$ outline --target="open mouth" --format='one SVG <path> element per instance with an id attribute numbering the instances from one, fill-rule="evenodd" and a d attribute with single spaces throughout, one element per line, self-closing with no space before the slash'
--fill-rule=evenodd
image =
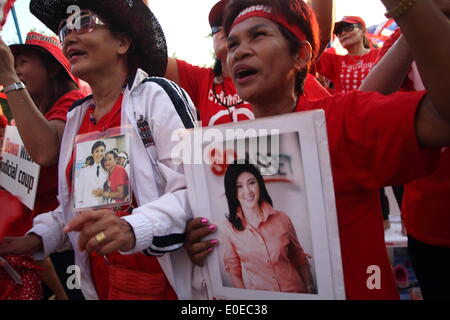
<path id="1" fill-rule="evenodd" d="M 234 76 L 236 80 L 243 80 L 248 78 L 254 75 L 259 72 L 255 69 L 247 66 L 241 66 L 243 67 L 238 67 L 235 71 Z"/>

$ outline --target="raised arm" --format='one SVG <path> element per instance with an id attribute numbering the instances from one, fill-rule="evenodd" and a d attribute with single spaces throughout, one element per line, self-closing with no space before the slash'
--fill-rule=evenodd
<path id="1" fill-rule="evenodd" d="M 418 139 L 422 146 L 429 147 L 450 146 L 450 92 L 447 87 L 450 82 L 450 30 L 450 24 L 446 16 L 440 9 L 435 2 L 427 0 L 415 0 L 414 4 L 404 13 L 396 19 L 410 47 L 428 93 L 423 100 L 416 116 L 416 130 Z M 381 0 L 389 11 L 401 4 L 401 0 Z"/>
<path id="2" fill-rule="evenodd" d="M 413 61 L 413 57 L 410 49 L 404 37 L 402 35 L 372 69 L 359 88 L 360 91 L 365 91 L 369 92 L 374 91 L 384 94 L 390 94 L 399 90 L 407 75 L 411 67 Z"/>
<path id="3" fill-rule="evenodd" d="M 330 41 L 333 32 L 334 24 L 334 0 L 310 0 L 309 2 L 315 13 L 317 18 L 320 29 L 320 53 L 323 51 Z"/>

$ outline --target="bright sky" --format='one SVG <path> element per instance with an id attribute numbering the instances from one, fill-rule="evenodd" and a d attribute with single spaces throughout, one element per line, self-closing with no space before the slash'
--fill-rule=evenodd
<path id="1" fill-rule="evenodd" d="M 208 15 L 211 8 L 219 0 L 197 0 L 193 1 L 179 0 L 149 0 L 150 7 L 159 21 L 165 33 L 169 51 L 169 56 L 175 53 L 178 58 L 183 59 L 193 64 L 200 65 L 210 65 L 213 63 L 212 52 L 212 40 L 207 36 L 210 32 L 208 20 Z M 357 15 L 362 17 L 366 22 L 367 26 L 378 24 L 386 20 L 384 16 L 385 10 L 380 0 L 335 0 L 336 6 L 336 20 L 340 20 L 344 15 Z M 25 40 L 26 34 L 30 29 L 49 32 L 29 11 L 29 4 L 30 0 L 16 0 L 15 6 L 23 39 Z M 18 43 L 18 39 L 12 15 L 10 14 L 1 35 L 8 44 Z"/>

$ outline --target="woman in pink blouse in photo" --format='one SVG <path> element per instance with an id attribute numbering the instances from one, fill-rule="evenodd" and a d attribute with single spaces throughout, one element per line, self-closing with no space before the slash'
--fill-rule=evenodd
<path id="1" fill-rule="evenodd" d="M 225 191 L 229 209 L 228 219 L 229 223 L 225 229 L 223 242 L 225 270 L 230 274 L 233 287 L 256 290 L 299 293 L 316 293 L 308 260 L 297 238 L 294 227 L 290 219 L 285 213 L 273 209 L 271 200 L 262 177 L 257 168 L 250 163 L 240 164 L 236 162 L 228 167 L 225 177 Z"/>

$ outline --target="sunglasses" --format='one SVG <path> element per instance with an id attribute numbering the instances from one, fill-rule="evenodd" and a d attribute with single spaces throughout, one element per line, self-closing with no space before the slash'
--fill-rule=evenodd
<path id="1" fill-rule="evenodd" d="M 62 20 L 58 29 L 58 33 L 61 43 L 63 43 L 66 37 L 72 32 L 79 34 L 91 32 L 97 26 L 104 26 L 107 24 L 101 20 L 97 15 L 90 11 L 82 11 L 74 14 L 70 16 L 66 19 Z"/>
<path id="2" fill-rule="evenodd" d="M 215 27 L 211 27 L 211 35 L 213 36 L 223 30 L 223 27 L 221 26 L 213 26 Z"/>
<path id="3" fill-rule="evenodd" d="M 356 28 L 360 28 L 360 25 L 358 24 L 345 24 L 336 29 L 334 33 L 339 36 L 341 34 L 344 32 L 348 33 L 353 31 Z"/>

